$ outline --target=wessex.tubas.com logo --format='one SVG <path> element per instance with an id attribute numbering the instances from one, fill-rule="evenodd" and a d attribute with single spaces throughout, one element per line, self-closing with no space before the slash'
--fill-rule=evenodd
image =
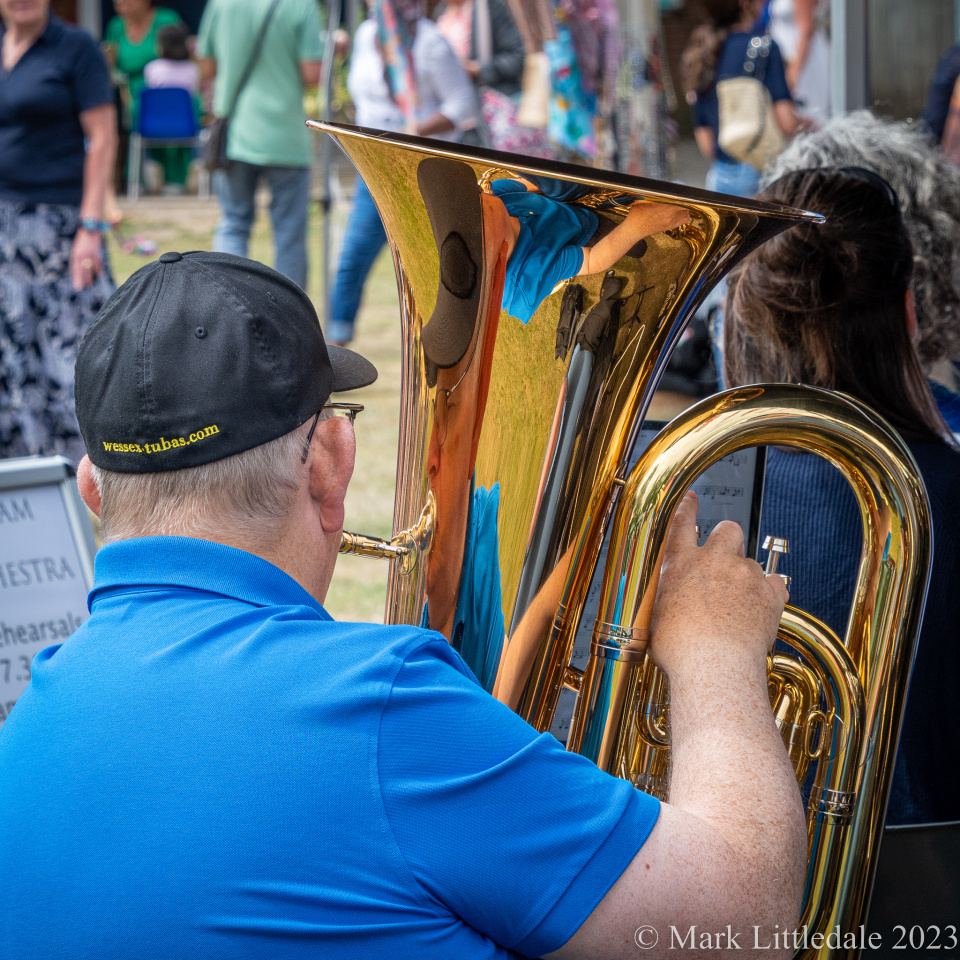
<path id="1" fill-rule="evenodd" d="M 192 443 L 198 442 L 220 433 L 217 425 L 212 425 L 195 432 L 191 433 L 186 437 L 176 437 L 169 439 L 162 437 L 156 442 L 140 444 L 136 443 L 115 443 L 102 441 L 105 451 L 123 453 L 144 453 L 151 454 L 163 452 L 175 448 L 183 447 Z"/>

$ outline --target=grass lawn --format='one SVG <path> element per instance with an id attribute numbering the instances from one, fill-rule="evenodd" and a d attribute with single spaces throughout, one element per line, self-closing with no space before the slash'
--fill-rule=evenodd
<path id="1" fill-rule="evenodd" d="M 377 383 L 354 396 L 367 407 L 357 421 L 357 463 L 346 506 L 346 528 L 387 538 L 391 532 L 398 431 L 400 338 L 398 301 L 392 261 L 386 248 L 369 277 L 353 346 L 376 365 L 380 374 Z M 129 239 L 140 235 L 156 243 L 156 253 L 146 256 L 124 253 L 116 237 L 109 239 L 111 262 L 118 284 L 140 267 L 168 250 L 211 250 L 213 229 L 218 215 L 217 202 L 186 198 L 144 198 L 134 203 L 121 202 L 124 211 L 123 236 Z M 336 619 L 383 621 L 388 565 L 384 562 L 353 557 L 341 557 L 325 605 Z M 315 206 L 311 212 L 309 245 L 310 267 L 309 294 L 318 308 L 322 301 L 321 264 L 321 216 Z M 268 216 L 263 209 L 253 231 L 250 256 L 272 266 L 273 256 Z M 338 210 L 334 217 L 334 237 L 346 211 Z"/>

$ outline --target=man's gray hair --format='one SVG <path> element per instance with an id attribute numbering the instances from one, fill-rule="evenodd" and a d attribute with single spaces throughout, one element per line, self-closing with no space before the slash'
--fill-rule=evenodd
<path id="1" fill-rule="evenodd" d="M 914 248 L 915 260 L 912 286 L 916 301 L 919 335 L 916 347 L 925 370 L 929 373 L 932 366 L 942 359 L 960 362 L 960 170 L 944 158 L 917 125 L 878 119 L 866 109 L 835 118 L 818 131 L 797 137 L 766 172 L 764 185 L 793 170 L 841 165 L 860 166 L 883 176 L 898 194 L 904 220 Z"/>
<path id="2" fill-rule="evenodd" d="M 101 531 L 104 542 L 144 536 L 176 535 L 218 540 L 229 530 L 234 541 L 253 544 L 273 544 L 281 532 L 306 468 L 300 463 L 309 425 L 304 425 L 282 437 L 244 452 L 202 466 L 157 473 L 123 473 L 92 467 L 93 477 L 101 496 Z"/>

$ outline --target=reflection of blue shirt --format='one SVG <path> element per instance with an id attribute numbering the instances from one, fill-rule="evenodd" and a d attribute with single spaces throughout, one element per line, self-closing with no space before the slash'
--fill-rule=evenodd
<path id="1" fill-rule="evenodd" d="M 487 692 L 493 691 L 503 647 L 504 631 L 498 548 L 499 483 L 495 483 L 489 491 L 482 486 L 473 490 L 469 505 L 463 561 L 451 642 Z M 429 627 L 428 604 L 424 604 L 421 626 Z"/>
<path id="2" fill-rule="evenodd" d="M 225 957 L 240 960 L 389 957 L 393 960 L 501 960 L 556 951 L 573 935 L 641 848 L 657 818 L 660 804 L 534 729 L 483 691 L 442 636 L 414 627 L 335 622 L 291 577 L 258 557 L 218 544 L 189 538 L 155 537 L 108 544 L 98 554 L 90 618 L 66 642 L 37 653 L 32 682 L 0 730 L 0 863 L 3 871 L 2 956 L 26 960 L 72 957 L 162 956 L 167 960 Z"/>
<path id="3" fill-rule="evenodd" d="M 577 275 L 583 263 L 582 248 L 596 232 L 599 224 L 596 214 L 581 206 L 558 202 L 540 194 L 527 191 L 520 181 L 505 179 L 493 181 L 491 190 L 503 202 L 510 216 L 520 219 L 520 229 L 516 244 L 507 265 L 502 307 L 511 315 L 527 323 L 558 282 Z"/>

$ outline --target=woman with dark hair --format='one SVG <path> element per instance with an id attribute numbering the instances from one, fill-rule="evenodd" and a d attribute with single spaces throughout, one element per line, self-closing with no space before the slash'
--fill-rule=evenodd
<path id="1" fill-rule="evenodd" d="M 960 522 L 953 502 L 960 483 L 960 452 L 934 401 L 912 344 L 917 328 L 912 289 L 913 249 L 894 189 L 877 174 L 859 167 L 831 167 L 787 173 L 760 194 L 760 198 L 825 214 L 826 224 L 800 224 L 763 245 L 731 272 L 727 296 L 724 344 L 726 379 L 731 386 L 757 382 L 801 383 L 842 391 L 868 404 L 900 432 L 917 461 L 931 501 L 935 547 L 932 575 L 896 764 L 888 814 L 888 824 L 960 820 L 960 729 L 954 717 L 953 685 L 960 672 L 960 631 L 953 593 L 960 582 Z M 861 551 L 862 525 L 854 494 L 837 469 L 818 456 L 773 448 L 768 450 L 761 533 L 787 537 L 790 551 L 781 561 L 781 570 L 792 577 L 790 602 L 813 613 L 842 637 L 846 628 Z"/>
<path id="2" fill-rule="evenodd" d="M 914 271 L 911 286 L 915 295 L 918 332 L 914 345 L 941 412 L 953 431 L 960 434 L 960 287 L 955 280 L 960 274 L 960 170 L 931 145 L 917 125 L 876 118 L 869 110 L 859 110 L 832 120 L 818 131 L 796 138 L 777 159 L 768 174 L 770 181 L 792 170 L 843 165 L 864 166 L 888 180 L 900 199 L 902 214 L 914 248 Z"/>

